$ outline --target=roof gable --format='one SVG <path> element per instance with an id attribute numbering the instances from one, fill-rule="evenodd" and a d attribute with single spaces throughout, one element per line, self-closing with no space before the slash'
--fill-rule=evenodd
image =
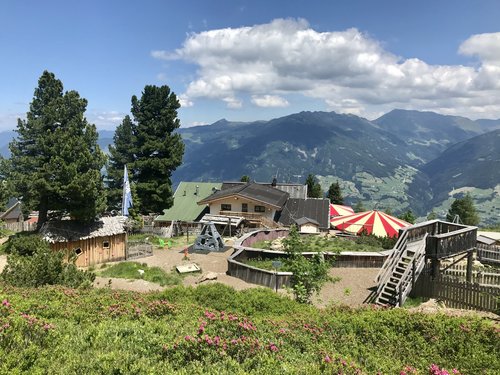
<path id="1" fill-rule="evenodd" d="M 289 194 L 278 189 L 268 186 L 255 183 L 246 183 L 248 184 L 239 185 L 239 184 L 217 192 L 198 202 L 198 204 L 204 204 L 229 197 L 236 196 L 242 197 L 260 202 L 274 207 L 278 209 L 282 208 L 288 198 Z"/>
<path id="2" fill-rule="evenodd" d="M 323 229 L 329 229 L 329 206 L 330 202 L 328 198 L 317 198 L 299 199 L 289 198 L 287 201 L 278 220 L 281 223 L 286 226 L 290 226 L 296 222 L 296 220 L 304 217 L 315 220 L 319 223 L 319 227 Z"/>
<path id="3" fill-rule="evenodd" d="M 83 224 L 79 222 L 71 220 L 65 220 L 49 221 L 44 224 L 40 231 L 40 233 L 44 239 L 50 243 L 76 241 L 99 237 L 105 237 L 125 233 L 125 223 L 128 218 L 121 216 L 114 217 L 104 217 L 90 224 Z"/>
<path id="4" fill-rule="evenodd" d="M 163 214 L 156 217 L 155 222 L 170 221 L 183 221 L 187 222 L 196 220 L 203 212 L 205 208 L 199 205 L 198 206 L 198 201 L 209 196 L 221 188 L 222 184 L 220 183 L 196 182 L 180 182 L 174 194 L 174 202 L 171 208 L 164 210 Z"/>

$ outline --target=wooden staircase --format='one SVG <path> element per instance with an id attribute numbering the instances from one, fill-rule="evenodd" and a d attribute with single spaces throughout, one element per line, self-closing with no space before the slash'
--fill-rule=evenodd
<path id="1" fill-rule="evenodd" d="M 391 254 L 387 259 L 381 269 L 377 277 L 378 286 L 375 295 L 375 303 L 383 305 L 402 306 L 423 269 L 425 264 L 427 233 L 420 237 L 409 240 L 408 231 L 404 231 L 398 240 Z"/>

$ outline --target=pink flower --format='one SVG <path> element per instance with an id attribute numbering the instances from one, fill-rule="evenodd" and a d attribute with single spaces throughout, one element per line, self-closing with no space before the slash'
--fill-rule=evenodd
<path id="1" fill-rule="evenodd" d="M 327 354 L 324 359 L 325 362 L 328 363 L 332 362 L 332 360 Z"/>
<path id="2" fill-rule="evenodd" d="M 191 336 L 187 335 L 185 337 L 186 342 L 187 341 L 191 341 Z"/>
<path id="3" fill-rule="evenodd" d="M 268 347 L 270 351 L 275 352 L 279 351 L 278 347 L 273 343 L 270 343 L 269 347 Z"/>
<path id="4" fill-rule="evenodd" d="M 4 299 L 2 302 L 2 306 L 10 307 L 11 305 L 7 299 Z"/>

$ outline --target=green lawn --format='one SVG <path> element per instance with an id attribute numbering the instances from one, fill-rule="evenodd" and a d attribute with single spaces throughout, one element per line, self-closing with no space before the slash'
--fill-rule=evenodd
<path id="1" fill-rule="evenodd" d="M 186 235 L 170 238 L 160 237 L 153 234 L 146 234 L 142 233 L 140 234 L 135 234 L 128 236 L 128 241 L 142 241 L 150 243 L 157 247 L 161 247 L 161 240 L 164 244 L 164 247 L 173 248 L 177 248 L 185 246 L 189 246 L 193 244 L 196 238 L 196 235 L 190 235 L 188 243 Z"/>
<path id="2" fill-rule="evenodd" d="M 344 251 L 363 252 L 375 252 L 383 250 L 383 245 L 379 240 L 371 236 L 360 237 L 355 240 L 350 240 L 334 237 L 329 238 L 322 236 L 303 236 L 302 238 L 307 247 L 307 251 L 314 252 L 340 252 Z M 273 241 L 263 240 L 255 242 L 252 246 L 254 248 L 269 250 Z"/>
<path id="3" fill-rule="evenodd" d="M 182 276 L 173 271 L 169 273 L 158 267 L 148 267 L 147 264 L 141 264 L 137 262 L 122 262 L 98 272 L 98 276 L 106 277 L 130 279 L 141 279 L 164 286 L 179 285 L 182 281 Z M 144 271 L 141 274 L 140 270 Z"/>

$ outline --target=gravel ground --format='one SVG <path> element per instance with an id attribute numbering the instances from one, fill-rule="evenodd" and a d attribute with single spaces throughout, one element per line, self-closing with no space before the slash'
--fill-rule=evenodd
<path id="1" fill-rule="evenodd" d="M 217 274 L 217 280 L 203 282 L 204 284 L 218 282 L 231 286 L 237 290 L 241 290 L 260 286 L 248 283 L 240 279 L 227 275 L 227 259 L 232 253 L 234 249 L 230 248 L 223 252 L 211 252 L 207 253 L 193 252 L 188 253 L 189 260 L 184 259 L 184 248 L 175 249 L 155 249 L 152 256 L 134 260 L 140 263 L 144 263 L 151 267 L 156 266 L 168 271 L 174 270 L 176 266 L 195 262 L 202 270 L 202 274 L 187 275 L 182 283 L 187 286 L 196 286 L 202 275 L 209 272 Z M 330 304 L 344 304 L 352 306 L 361 305 L 370 293 L 369 288 L 375 285 L 374 279 L 379 269 L 367 268 L 333 268 L 329 274 L 334 277 L 340 277 L 340 281 L 326 284 L 318 296 L 314 298 L 314 304 L 318 306 L 326 306 Z M 131 281 L 120 279 L 112 279 L 110 288 L 140 291 L 161 290 L 165 288 L 142 280 Z M 109 278 L 102 278 L 98 277 L 94 283 L 96 287 L 107 287 Z M 279 290 L 283 295 L 288 293 L 284 290 Z"/>

